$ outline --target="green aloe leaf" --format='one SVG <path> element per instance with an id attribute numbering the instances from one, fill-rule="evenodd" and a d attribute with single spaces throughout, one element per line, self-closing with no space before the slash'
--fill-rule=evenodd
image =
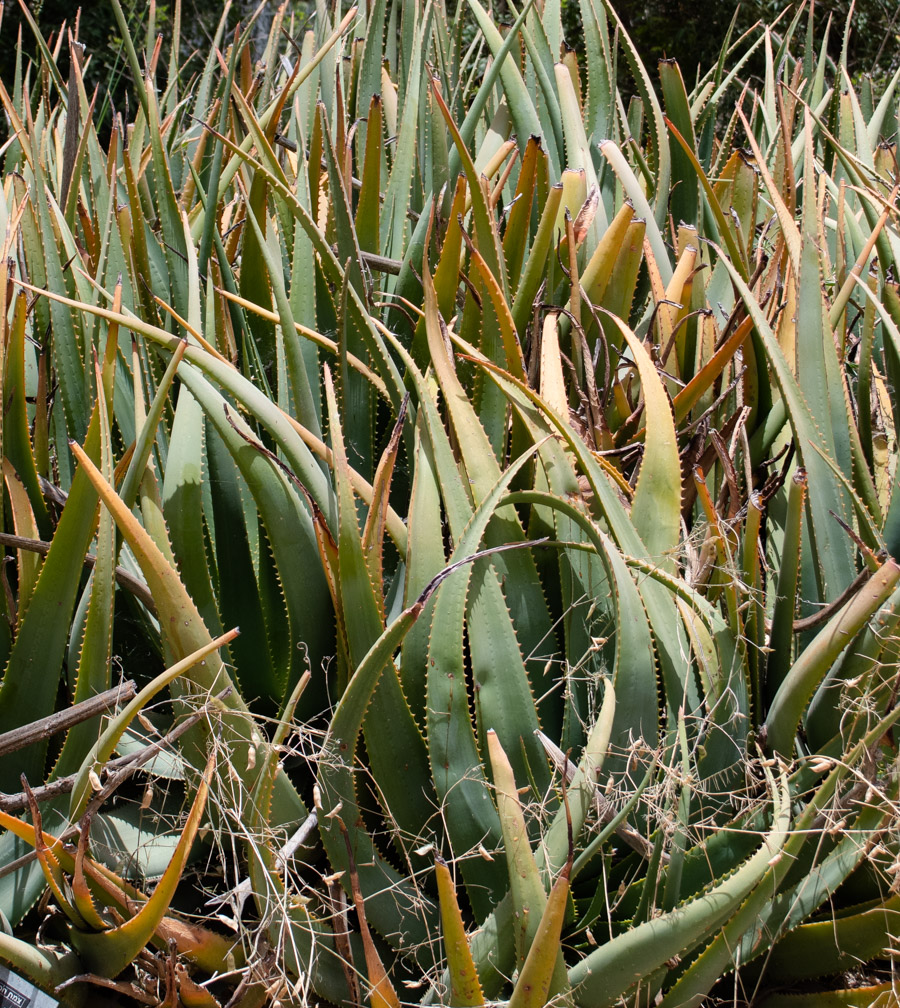
<path id="1" fill-rule="evenodd" d="M 796 732 L 807 704 L 834 661 L 891 595 L 900 580 L 900 566 L 889 559 L 842 608 L 803 650 L 780 685 L 772 701 L 765 724 L 766 744 L 772 751 L 787 755 L 792 751 Z"/>
<path id="2" fill-rule="evenodd" d="M 773 827 L 758 850 L 728 877 L 703 894 L 665 914 L 645 922 L 612 939 L 570 969 L 569 976 L 577 1005 L 601 1007 L 616 1003 L 618 998 L 673 957 L 695 947 L 717 931 L 761 880 L 770 861 L 784 845 L 790 821 L 789 797 L 783 780 L 779 785 L 772 784 L 774 808 Z"/>

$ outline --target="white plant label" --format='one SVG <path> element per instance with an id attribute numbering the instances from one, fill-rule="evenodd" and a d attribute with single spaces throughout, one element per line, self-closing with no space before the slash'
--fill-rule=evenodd
<path id="1" fill-rule="evenodd" d="M 17 975 L 5 967 L 0 966 L 0 1008 L 56 1008 L 58 1002 L 42 991 L 37 988 L 29 981 Z"/>

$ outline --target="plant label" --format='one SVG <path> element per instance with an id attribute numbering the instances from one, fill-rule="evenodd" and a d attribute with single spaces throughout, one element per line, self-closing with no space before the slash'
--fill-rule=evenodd
<path id="1" fill-rule="evenodd" d="M 36 988 L 32 983 L 14 973 L 7 968 L 0 966 L 0 1008 L 56 1008 L 58 1002 L 45 993 Z"/>

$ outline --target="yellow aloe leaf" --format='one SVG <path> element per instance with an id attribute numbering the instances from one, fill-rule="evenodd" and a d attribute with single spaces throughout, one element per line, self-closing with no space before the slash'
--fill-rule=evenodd
<path id="1" fill-rule="evenodd" d="M 435 863 L 435 869 L 441 913 L 443 936 L 450 980 L 450 1008 L 483 1008 L 484 998 L 466 934 L 453 880 L 446 862 L 438 856 Z"/>
<path id="2" fill-rule="evenodd" d="M 210 973 L 234 968 L 242 956 L 231 940 L 195 924 L 164 916 L 157 928 L 154 942 L 162 948 L 167 948 L 170 940 L 175 941 L 178 953 L 186 956 Z M 104 902 L 126 912 L 129 901 L 147 902 L 148 897 L 135 887 L 126 882 L 110 870 L 84 857 L 83 869 L 95 893 L 100 894 Z M 42 830 L 41 837 L 46 849 L 52 852 L 64 872 L 75 873 L 75 859 L 59 839 Z M 6 829 L 33 846 L 36 838 L 33 826 L 14 816 L 0 810 L 0 829 Z"/>
<path id="3" fill-rule="evenodd" d="M 629 228 L 634 218 L 634 207 L 629 203 L 624 203 L 603 235 L 582 272 L 581 284 L 590 301 L 595 304 L 602 303 L 604 296 Z"/>
<path id="4" fill-rule="evenodd" d="M 133 917 L 117 927 L 101 932 L 72 932 L 73 943 L 88 967 L 101 975 L 113 978 L 121 972 L 152 939 L 172 901 L 205 810 L 209 786 L 215 764 L 214 754 L 210 754 L 183 831 L 166 871 L 150 897 Z"/>
<path id="5" fill-rule="evenodd" d="M 568 420 L 569 414 L 559 342 L 558 312 L 548 312 L 543 325 L 540 358 L 540 374 L 539 393 L 548 405 L 564 420 Z"/>
<path id="6" fill-rule="evenodd" d="M 646 431 L 645 448 L 632 505 L 632 521 L 651 556 L 663 558 L 680 543 L 682 477 L 674 419 L 671 403 L 654 364 L 642 343 L 620 319 L 612 318 L 627 344 L 638 371 L 644 400 Z"/>
<path id="7" fill-rule="evenodd" d="M 554 973 L 561 958 L 560 938 L 566 912 L 569 894 L 569 878 L 571 867 L 571 861 L 563 868 L 550 893 L 529 953 L 521 970 L 507 1008 L 545 1008 L 552 988 Z"/>
<path id="8" fill-rule="evenodd" d="M 630 316 L 640 269 L 644 256 L 646 225 L 645 220 L 638 218 L 632 218 L 626 227 L 624 236 L 614 252 L 612 271 L 602 298 L 598 303 L 613 315 L 627 320 Z M 607 338 L 615 348 L 621 347 L 621 339 L 618 328 L 611 321 L 603 318 L 603 327 Z M 628 409 L 624 414 L 626 418 L 632 410 Z"/>
<path id="9" fill-rule="evenodd" d="M 643 241 L 643 251 L 650 284 L 651 293 L 654 303 L 658 306 L 665 298 L 666 282 L 663 277 L 649 235 L 645 233 Z"/>
<path id="10" fill-rule="evenodd" d="M 384 105 L 384 117 L 388 136 L 396 136 L 398 123 L 398 87 L 391 79 L 387 68 L 382 66 L 382 85 L 381 94 Z"/>
<path id="11" fill-rule="evenodd" d="M 547 897 L 529 841 L 527 828 L 518 795 L 512 767 L 495 732 L 491 729 L 487 733 L 488 750 L 495 787 L 495 794 L 509 869 L 511 891 L 515 912 L 514 922 L 516 951 L 519 963 L 523 964 L 534 939 Z"/>
<path id="12" fill-rule="evenodd" d="M 663 369 L 680 377 L 687 373 L 687 368 L 693 364 L 684 360 L 684 346 L 687 328 L 682 322 L 690 309 L 691 289 L 691 281 L 696 265 L 698 254 L 696 247 L 688 245 L 678 260 L 673 276 L 666 289 L 664 298 L 658 307 L 659 343 L 660 343 Z"/>
<path id="13" fill-rule="evenodd" d="M 22 537 L 37 540 L 41 538 L 27 492 L 9 460 L 4 457 L 2 461 L 4 479 L 10 501 L 10 507 L 15 534 Z M 18 582 L 18 619 L 22 618 L 37 580 L 43 559 L 40 554 L 27 550 L 19 550 L 17 560 Z"/>
<path id="14" fill-rule="evenodd" d="M 787 273 L 784 289 L 783 304 L 776 332 L 776 337 L 785 357 L 786 362 L 794 375 L 798 375 L 797 362 L 797 290 L 796 277 L 792 270 Z"/>
<path id="15" fill-rule="evenodd" d="M 70 443 L 71 450 L 112 515 L 138 561 L 157 606 L 162 632 L 165 659 L 172 664 L 189 658 L 187 685 L 175 684 L 176 698 L 184 692 L 212 696 L 231 686 L 231 692 L 221 702 L 222 723 L 231 751 L 231 763 L 241 776 L 251 774 L 248 763 L 254 729 L 249 712 L 239 692 L 234 688 L 222 658 L 216 652 L 225 641 L 214 642 L 193 601 L 182 583 L 178 573 L 79 445 Z M 306 811 L 293 788 L 284 787 L 285 818 L 305 815 Z M 199 766 L 201 757 L 193 745 L 185 747 L 186 757 Z M 191 656 L 206 648 L 207 658 L 197 662 Z"/>
<path id="16" fill-rule="evenodd" d="M 166 916 L 160 920 L 152 940 L 159 949 L 168 950 L 171 942 L 175 942 L 176 953 L 187 958 L 207 973 L 223 972 L 239 967 L 243 962 L 242 952 L 233 940 L 194 923 Z M 85 858 L 84 870 L 95 894 L 105 902 L 125 913 L 135 902 L 145 904 L 149 897 L 102 865 Z"/>
<path id="17" fill-rule="evenodd" d="M 554 230 L 565 235 L 565 216 L 567 210 L 571 216 L 577 214 L 584 203 L 587 195 L 587 186 L 585 173 L 583 169 L 568 169 L 563 172 L 560 180 L 562 185 L 562 196 L 558 210 Z"/>
<path id="18" fill-rule="evenodd" d="M 449 319 L 454 313 L 457 290 L 459 285 L 460 259 L 462 251 L 463 235 L 460 221 L 464 213 L 467 197 L 467 184 L 464 176 L 460 176 L 457 180 L 452 202 L 450 208 L 448 228 L 444 237 L 439 260 L 434 273 L 434 284 L 439 308 L 443 317 Z M 424 322 L 420 320 L 419 327 L 424 333 Z"/>
<path id="19" fill-rule="evenodd" d="M 514 933 L 518 961 L 523 967 L 534 952 L 536 964 L 544 965 L 546 955 L 552 957 L 544 990 L 556 994 L 568 989 L 565 966 L 558 939 L 550 949 L 535 950 L 541 935 L 541 927 L 545 922 L 548 899 L 531 846 L 511 764 L 495 732 L 491 729 L 487 733 L 488 749 L 495 786 L 497 805 L 510 877 L 510 886 L 514 908 Z"/>

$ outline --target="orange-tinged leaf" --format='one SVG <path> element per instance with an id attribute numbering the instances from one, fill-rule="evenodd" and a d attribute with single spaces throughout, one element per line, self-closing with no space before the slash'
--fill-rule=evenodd
<path id="1" fill-rule="evenodd" d="M 166 913 L 173 898 L 205 810 L 209 787 L 214 767 L 214 755 L 211 754 L 200 782 L 186 823 L 165 873 L 148 900 L 133 917 L 117 927 L 103 932 L 71 932 L 73 943 L 89 967 L 103 976 L 116 977 L 151 940 Z"/>
<path id="2" fill-rule="evenodd" d="M 686 373 L 686 367 L 694 363 L 684 361 L 684 345 L 687 327 L 681 324 L 688 312 L 691 293 L 691 282 L 698 255 L 696 247 L 688 245 L 679 259 L 671 280 L 666 289 L 664 298 L 658 307 L 658 322 L 663 369 L 680 377 Z"/>
<path id="3" fill-rule="evenodd" d="M 436 878 L 441 912 L 443 936 L 450 980 L 450 1008 L 481 1008 L 484 1004 L 484 997 L 466 934 L 453 880 L 446 862 L 438 856 L 435 865 Z"/>
<path id="4" fill-rule="evenodd" d="M 349 835 L 342 821 L 338 820 L 344 837 L 348 857 L 352 896 L 358 919 L 361 939 L 363 944 L 370 990 L 369 998 L 371 1008 L 401 1008 L 399 999 L 378 953 L 369 929 L 355 861 Z"/>
<path id="5" fill-rule="evenodd" d="M 674 397 L 673 406 L 676 423 L 680 423 L 688 414 L 701 397 L 712 385 L 716 378 L 720 376 L 750 333 L 753 326 L 752 318 L 747 317 L 740 323 L 722 345 L 702 367 L 690 382 Z"/>
<path id="6" fill-rule="evenodd" d="M 562 870 L 549 895 L 532 946 L 521 970 L 507 1008 L 545 1008 L 560 954 L 560 938 L 568 901 L 570 865 L 568 863 Z"/>

